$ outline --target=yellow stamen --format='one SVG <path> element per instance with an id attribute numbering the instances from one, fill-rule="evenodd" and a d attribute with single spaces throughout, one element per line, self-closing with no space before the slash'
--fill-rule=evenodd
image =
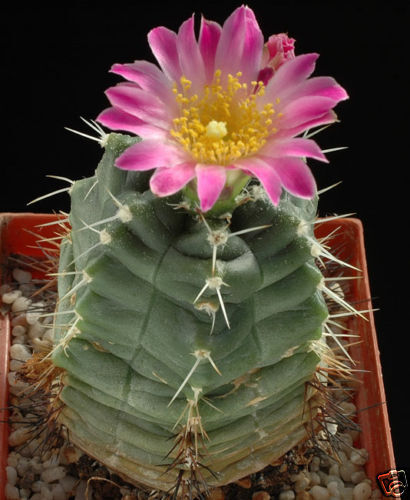
<path id="1" fill-rule="evenodd" d="M 205 86 L 201 95 L 191 93 L 192 82 L 185 77 L 181 76 L 179 89 L 175 83 L 173 91 L 177 102 L 180 106 L 180 116 L 174 119 L 170 132 L 176 141 L 200 163 L 217 163 L 221 165 L 228 165 L 237 160 L 256 153 L 266 143 L 266 139 L 278 130 L 272 126 L 282 114 L 279 112 L 274 118 L 275 110 L 272 103 L 260 104 L 259 98 L 265 94 L 265 87 L 263 82 L 251 82 L 252 87 L 248 87 L 246 83 L 241 83 L 239 79 L 242 75 L 239 71 L 235 76 L 228 74 L 222 85 L 221 78 L 221 71 L 217 69 L 211 84 Z"/>

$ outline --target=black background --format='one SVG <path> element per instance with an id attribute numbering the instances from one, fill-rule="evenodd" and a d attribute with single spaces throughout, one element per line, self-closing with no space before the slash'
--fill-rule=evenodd
<path id="1" fill-rule="evenodd" d="M 408 139 L 409 48 L 407 37 L 410 19 L 407 3 L 402 2 L 280 1 L 262 2 L 250 0 L 249 6 L 253 8 L 266 38 L 273 33 L 286 32 L 297 40 L 296 53 L 317 52 L 321 54 L 315 75 L 332 75 L 348 90 L 351 99 L 337 106 L 339 122 L 316 137 L 322 148 L 349 146 L 347 150 L 329 154 L 330 165 L 310 162 L 320 189 L 341 180 L 343 184 L 320 197 L 320 215 L 355 212 L 364 224 L 369 270 L 374 306 L 380 308 L 376 320 L 393 438 L 398 468 L 409 468 L 410 460 L 407 450 L 409 414 L 408 325 L 407 321 L 409 268 L 408 244 L 404 242 L 408 232 Z M 1 136 L 2 190 L 0 194 L 0 211 L 11 212 L 69 210 L 68 196 L 60 195 L 27 208 L 26 203 L 37 196 L 63 186 L 60 182 L 44 177 L 47 173 L 75 179 L 92 175 L 102 152 L 98 144 L 65 131 L 64 126 L 89 132 L 79 117 L 95 118 L 108 104 L 103 91 L 121 79 L 107 72 L 113 63 L 143 59 L 154 60 L 146 41 L 146 33 L 155 26 L 164 25 L 174 30 L 194 12 L 221 23 L 240 2 L 203 1 L 186 4 L 153 1 L 142 4 L 123 0 L 112 3 L 63 1 L 53 8 L 34 2 L 28 6 L 17 2 L 2 14 L 2 64 L 1 119 L 4 127 Z"/>

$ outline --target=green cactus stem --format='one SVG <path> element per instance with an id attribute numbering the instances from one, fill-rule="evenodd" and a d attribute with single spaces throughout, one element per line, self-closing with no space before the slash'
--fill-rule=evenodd
<path id="1" fill-rule="evenodd" d="M 322 337 L 322 325 L 329 314 L 321 290 L 322 276 L 315 264 L 313 226 L 316 213 L 316 200 L 301 200 L 284 193 L 278 207 L 273 206 L 256 183 L 247 187 L 246 193 L 238 197 L 236 209 L 220 218 L 195 211 L 180 194 L 169 198 L 156 198 L 148 188 L 149 174 L 123 171 L 113 166 L 115 158 L 138 139 L 112 133 L 105 142 L 105 154 L 93 177 L 75 182 L 71 190 L 72 207 L 70 215 L 71 231 L 61 243 L 58 311 L 56 318 L 53 363 L 65 370 L 60 422 L 68 428 L 71 441 L 131 482 L 166 491 L 171 489 L 181 474 L 188 481 L 205 482 L 209 485 L 222 485 L 259 470 L 308 437 L 306 429 L 318 404 L 316 392 L 305 384 L 314 377 L 320 359 L 313 346 Z"/>

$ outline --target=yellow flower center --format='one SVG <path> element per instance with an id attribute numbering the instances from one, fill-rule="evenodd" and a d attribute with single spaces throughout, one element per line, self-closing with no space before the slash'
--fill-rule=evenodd
<path id="1" fill-rule="evenodd" d="M 276 113 L 272 103 L 259 104 L 258 100 L 265 94 L 265 88 L 262 82 L 251 82 L 252 89 L 248 89 L 247 83 L 241 83 L 239 79 L 242 75 L 239 71 L 235 76 L 228 74 L 225 86 L 221 85 L 221 70 L 216 70 L 212 85 L 205 85 L 202 97 L 191 93 L 192 82 L 183 76 L 180 78 L 181 88 L 179 92 L 176 83 L 173 90 L 181 110 L 180 116 L 174 119 L 170 132 L 176 141 L 199 162 L 209 164 L 229 165 L 235 161 L 258 152 L 265 143 L 268 136 L 278 131 L 273 125 L 274 118 L 279 118 L 282 113 Z"/>

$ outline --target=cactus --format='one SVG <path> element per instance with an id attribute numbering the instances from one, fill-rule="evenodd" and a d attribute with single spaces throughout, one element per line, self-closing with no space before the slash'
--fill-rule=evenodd
<path id="1" fill-rule="evenodd" d="M 268 105 L 255 112 L 257 99 L 263 99 L 271 77 L 279 89 L 286 82 L 284 66 L 312 65 L 316 55 L 295 57 L 284 34 L 269 40 L 270 64 L 259 68 L 258 86 L 246 103 L 257 136 L 247 149 L 245 164 L 236 154 L 238 142 L 228 129 L 234 125 L 219 112 L 206 126 L 199 124 L 193 107 L 184 114 L 204 137 L 202 143 L 188 143 L 181 123 L 172 118 L 172 147 L 168 138 L 161 153 L 159 144 L 143 134 L 148 121 L 130 115 L 123 92 L 148 90 L 136 77 L 142 66 L 116 66 L 115 71 L 138 83 L 122 85 L 107 92 L 113 104 L 98 119 L 112 128 L 137 132 L 145 139 L 120 133 L 101 134 L 99 141 L 106 151 L 93 177 L 76 181 L 70 189 L 71 201 L 70 228 L 61 245 L 53 363 L 64 370 L 60 422 L 68 428 L 71 441 L 131 482 L 177 494 L 180 483 L 189 484 L 199 492 L 211 485 L 223 485 L 263 468 L 309 437 L 306 430 L 316 413 L 320 395 L 306 383 L 315 379 L 322 353 L 317 347 L 328 313 L 323 294 L 330 293 L 314 260 L 327 252 L 315 239 L 313 232 L 317 207 L 317 192 L 304 161 L 294 156 L 324 157 L 314 142 L 305 138 L 274 142 L 275 171 L 265 168 L 267 135 L 279 133 L 277 123 L 286 124 L 289 138 L 312 126 L 334 121 L 333 106 L 346 95 L 331 79 L 315 79 L 317 96 L 306 88 L 304 97 L 322 102 L 319 112 L 305 111 L 304 123 L 286 120 L 293 113 L 289 105 L 277 119 Z M 222 41 L 233 18 L 259 37 L 252 11 L 243 6 L 234 12 L 219 33 Z M 236 170 L 228 162 L 214 169 L 211 161 L 198 165 L 199 145 L 203 154 L 228 155 Z M 170 91 L 182 108 L 186 107 L 191 83 L 183 76 L 180 95 L 176 83 Z M 223 101 L 248 88 L 232 77 Z M 178 36 L 188 36 L 192 27 L 187 20 Z M 216 25 L 203 21 L 201 36 Z M 217 70 L 211 93 L 222 84 Z M 279 152 L 287 161 L 290 174 L 283 171 Z M 159 31 L 149 34 L 153 47 Z M 308 76 L 306 68 L 294 88 Z M 210 113 L 205 102 L 200 113 Z M 219 106 L 217 90 L 212 102 Z M 155 70 L 145 67 L 145 77 Z M 196 161 L 187 164 L 187 154 Z"/>

